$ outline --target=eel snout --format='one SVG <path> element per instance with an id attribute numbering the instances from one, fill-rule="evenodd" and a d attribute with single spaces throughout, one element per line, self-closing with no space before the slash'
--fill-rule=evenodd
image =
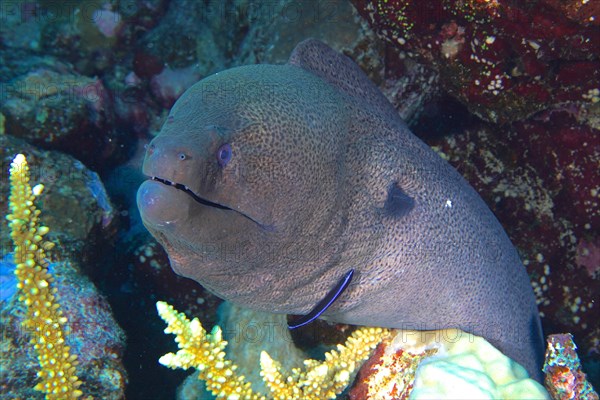
<path id="1" fill-rule="evenodd" d="M 155 227 L 164 227 L 175 224 L 182 221 L 186 221 L 189 217 L 189 204 L 201 204 L 212 209 L 227 210 L 232 210 L 229 207 L 210 201 L 199 196 L 185 185 L 152 175 L 149 179 L 142 183 L 137 192 L 137 202 L 138 208 L 142 217 L 145 222 Z M 190 197 L 195 203 L 189 201 Z"/>
<path id="2" fill-rule="evenodd" d="M 146 222 L 156 226 L 163 226 L 168 225 L 183 219 L 187 218 L 181 206 L 185 203 L 184 198 L 191 198 L 198 204 L 219 210 L 232 211 L 251 221 L 262 229 L 268 231 L 272 231 L 273 227 L 263 224 L 257 220 L 239 210 L 224 205 L 204 198 L 198 195 L 186 185 L 156 176 L 150 176 L 150 179 L 144 182 L 138 190 L 137 197 L 138 208 L 143 218 Z"/>

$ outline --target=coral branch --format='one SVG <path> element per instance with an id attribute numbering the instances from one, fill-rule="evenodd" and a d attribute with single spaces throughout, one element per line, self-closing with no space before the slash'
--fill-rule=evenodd
<path id="1" fill-rule="evenodd" d="M 205 381 L 207 389 L 213 393 L 218 399 L 264 399 L 264 397 L 256 394 L 244 377 L 234 373 L 237 368 L 230 360 L 225 359 L 224 349 L 228 343 L 222 339 L 221 330 L 217 327 L 208 335 L 196 317 L 191 322 L 183 313 L 179 313 L 170 305 L 164 302 L 157 302 L 157 310 L 162 319 L 168 324 L 165 333 L 171 333 L 176 335 L 175 339 L 180 349 L 176 354 L 170 352 L 159 359 L 159 363 L 173 369 L 179 368 L 186 369 L 193 367 L 199 371 L 199 379 Z"/>
<path id="2" fill-rule="evenodd" d="M 10 191 L 9 204 L 11 212 L 7 217 L 11 231 L 11 235 L 15 248 L 15 274 L 18 280 L 19 300 L 26 305 L 26 313 L 22 325 L 31 332 L 31 343 L 36 351 L 40 368 L 37 376 L 41 379 L 34 389 L 44 392 L 47 399 L 75 399 L 83 393 L 77 388 L 82 384 L 75 373 L 76 357 L 65 343 L 65 325 L 67 321 L 62 312 L 56 297 L 56 289 L 52 287 L 53 279 L 48 272 L 45 251 L 54 247 L 53 243 L 42 240 L 50 228 L 38 225 L 40 212 L 34 204 L 34 199 L 42 193 L 43 185 L 37 185 L 32 189 L 29 183 L 29 169 L 25 156 L 19 153 L 13 160 L 10 170 Z"/>
<path id="3" fill-rule="evenodd" d="M 333 399 L 347 387 L 354 372 L 369 356 L 378 343 L 389 334 L 388 330 L 380 328 L 365 328 L 357 329 L 349 338 L 345 345 L 338 345 L 337 349 L 325 354 L 325 361 L 304 360 L 305 368 L 294 368 L 289 376 L 285 376 L 279 363 L 275 361 L 265 352 L 261 352 L 261 375 L 271 393 L 268 398 L 279 399 Z M 197 318 L 191 321 L 182 313 L 178 313 L 173 307 L 163 302 L 157 302 L 157 308 L 160 316 L 168 325 L 164 332 L 175 334 L 180 349 L 177 354 L 169 353 L 162 357 L 158 362 L 171 368 L 184 368 L 195 367 L 199 372 L 199 378 L 206 382 L 206 387 L 219 399 L 266 399 L 254 391 L 244 377 L 235 373 L 237 366 L 225 358 L 225 347 L 227 342 L 222 339 L 220 327 L 215 327 L 210 335 L 206 333 Z"/>

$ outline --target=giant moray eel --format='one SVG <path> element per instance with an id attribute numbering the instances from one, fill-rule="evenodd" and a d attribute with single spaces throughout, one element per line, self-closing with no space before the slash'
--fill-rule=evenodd
<path id="1" fill-rule="evenodd" d="M 536 380 L 542 379 L 543 339 L 538 311 L 528 276 L 513 245 L 494 215 L 470 185 L 456 171 L 410 131 L 384 96 L 351 60 L 313 39 L 298 44 L 286 65 L 254 65 L 235 68 L 209 76 L 188 89 L 174 105 L 159 135 L 149 144 L 142 171 L 151 178 L 139 187 L 137 202 L 145 226 L 166 249 L 173 269 L 179 274 L 194 279 L 216 295 L 244 306 L 273 313 L 306 314 L 327 297 L 332 301 L 321 317 L 341 323 L 422 330 L 456 327 L 483 337 L 524 366 Z M 354 270 L 354 278 L 337 299 L 330 294 Z"/>

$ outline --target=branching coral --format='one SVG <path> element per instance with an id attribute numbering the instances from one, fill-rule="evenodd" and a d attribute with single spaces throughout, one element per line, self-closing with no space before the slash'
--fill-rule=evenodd
<path id="1" fill-rule="evenodd" d="M 338 345 L 337 349 L 325 354 L 325 361 L 304 360 L 305 369 L 293 368 L 291 376 L 285 377 L 281 373 L 279 364 L 270 358 L 266 352 L 261 353 L 261 362 L 262 376 L 275 398 L 281 400 L 294 398 L 311 399 L 335 399 L 337 394 L 341 393 L 349 383 L 353 373 L 370 355 L 372 351 L 389 333 L 388 329 L 363 327 L 357 330 L 349 337 L 344 345 Z"/>
<path id="2" fill-rule="evenodd" d="M 194 366 L 199 372 L 199 379 L 206 381 L 206 386 L 217 398 L 240 399 L 263 399 L 265 398 L 254 393 L 245 378 L 235 373 L 236 367 L 231 361 L 226 359 L 224 350 L 227 342 L 223 340 L 221 330 L 217 325 L 209 335 L 196 317 L 191 322 L 183 313 L 179 313 L 171 306 L 164 302 L 157 302 L 157 310 L 162 319 L 168 324 L 165 333 L 172 333 L 176 335 L 175 339 L 180 349 L 177 354 L 169 353 L 161 357 L 159 363 L 174 369 L 178 368 L 187 369 Z"/>
<path id="3" fill-rule="evenodd" d="M 43 185 L 37 185 L 32 189 L 29 183 L 29 169 L 25 156 L 19 153 L 13 160 L 10 170 L 10 184 L 11 190 L 9 200 L 10 213 L 7 217 L 11 231 L 11 235 L 15 248 L 15 274 L 18 280 L 19 299 L 27 308 L 22 325 L 31 332 L 31 341 L 37 354 L 40 367 L 38 374 L 40 381 L 34 389 L 44 392 L 47 399 L 71 399 L 79 397 L 82 393 L 78 388 L 82 383 L 75 373 L 76 357 L 65 343 L 66 321 L 56 297 L 56 289 L 52 287 L 53 279 L 47 269 L 48 263 L 45 252 L 55 245 L 42 239 L 48 233 L 49 227 L 39 226 L 39 211 L 34 204 L 34 199 L 42 193 Z"/>
<path id="4" fill-rule="evenodd" d="M 325 361 L 305 360 L 305 368 L 294 368 L 289 376 L 284 376 L 278 363 L 270 358 L 266 352 L 261 353 L 261 375 L 271 392 L 269 398 L 278 399 L 334 399 L 349 383 L 354 371 L 365 360 L 380 341 L 389 334 L 388 330 L 380 328 L 365 328 L 357 329 L 349 338 L 345 345 L 338 345 L 338 349 L 325 354 Z M 225 358 L 225 349 L 227 342 L 222 339 L 221 330 L 217 325 L 209 335 L 204 329 L 197 318 L 190 321 L 183 313 L 179 313 L 171 306 L 164 302 L 157 302 L 157 308 L 160 316 L 168 325 L 164 332 L 175 334 L 180 349 L 177 354 L 169 353 L 160 358 L 160 363 L 171 368 L 196 368 L 199 372 L 199 379 L 206 381 L 206 387 L 219 399 L 265 399 L 266 397 L 254 391 L 244 377 L 236 374 L 237 366 Z"/>

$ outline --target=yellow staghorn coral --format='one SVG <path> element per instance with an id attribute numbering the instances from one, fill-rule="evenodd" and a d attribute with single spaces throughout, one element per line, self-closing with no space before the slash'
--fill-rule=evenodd
<path id="1" fill-rule="evenodd" d="M 160 316 L 168 324 L 165 333 L 174 333 L 180 350 L 176 354 L 169 353 L 160 358 L 159 362 L 167 367 L 187 369 L 194 366 L 199 372 L 199 379 L 204 380 L 208 389 L 219 399 L 295 399 L 310 400 L 333 399 L 349 384 L 353 373 L 383 338 L 389 335 L 389 329 L 361 327 L 349 337 L 345 345 L 338 345 L 337 349 L 325 354 L 325 361 L 308 360 L 304 362 L 305 368 L 294 368 L 289 376 L 283 376 L 279 363 L 271 359 L 266 352 L 261 352 L 261 375 L 271 393 L 266 397 L 253 391 L 249 382 L 242 376 L 236 374 L 237 366 L 225 358 L 225 349 L 227 342 L 222 339 L 221 330 L 217 325 L 209 335 L 195 317 L 191 322 L 183 313 L 179 313 L 171 306 L 164 302 L 157 302 L 157 308 Z"/>
<path id="2" fill-rule="evenodd" d="M 237 367 L 229 360 L 225 359 L 224 349 L 227 343 L 223 340 L 220 328 L 217 325 L 209 335 L 196 317 L 191 322 L 183 313 L 179 313 L 170 305 L 164 302 L 157 302 L 157 309 L 160 316 L 168 324 L 165 333 L 172 333 L 176 335 L 176 341 L 180 349 L 177 354 L 169 353 L 159 358 L 159 363 L 173 369 L 179 368 L 186 369 L 193 367 L 199 371 L 199 378 L 205 381 L 207 389 L 211 391 L 218 399 L 264 399 L 264 397 L 254 393 L 245 378 L 235 373 Z"/>
<path id="3" fill-rule="evenodd" d="M 353 372 L 367 359 L 378 344 L 389 335 L 390 331 L 383 328 L 362 327 L 352 333 L 344 345 L 338 344 L 337 349 L 325 354 L 325 361 L 304 360 L 305 369 L 293 368 L 291 376 L 285 377 L 281 374 L 279 364 L 270 358 L 266 352 L 261 352 L 261 375 L 272 393 L 274 398 L 283 400 L 292 399 L 333 399 L 345 389 L 350 382 Z"/>
<path id="4" fill-rule="evenodd" d="M 82 383 L 75 374 L 76 355 L 71 354 L 70 349 L 64 342 L 66 320 L 56 299 L 56 289 L 52 287 L 53 279 L 47 269 L 48 264 L 44 250 L 50 250 L 55 244 L 42 240 L 50 228 L 38 225 L 40 212 L 34 204 L 34 199 L 42 193 L 43 185 L 39 184 L 32 189 L 29 183 L 29 168 L 24 154 L 18 154 L 12 161 L 10 171 L 10 189 L 9 205 L 11 213 L 7 216 L 15 249 L 15 274 L 18 281 L 19 299 L 26 307 L 23 325 L 31 334 L 31 341 L 37 354 L 40 370 L 37 374 L 41 381 L 34 388 L 45 393 L 47 399 L 76 399 L 83 394 L 78 388 Z"/>

